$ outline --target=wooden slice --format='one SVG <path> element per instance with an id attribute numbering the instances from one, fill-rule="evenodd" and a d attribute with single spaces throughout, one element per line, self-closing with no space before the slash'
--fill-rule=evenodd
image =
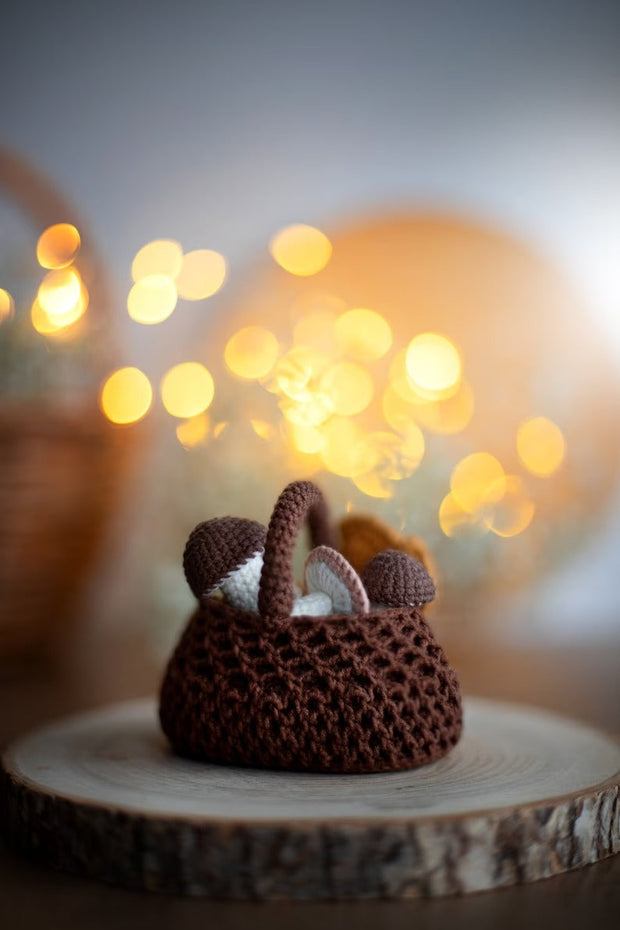
<path id="1" fill-rule="evenodd" d="M 450 755 L 431 766 L 407 772 L 348 776 L 290 773 L 216 766 L 173 757 L 158 727 L 154 702 L 131 702 L 58 722 L 17 741 L 3 756 L 1 802 L 3 826 L 12 843 L 54 866 L 138 888 L 223 897 L 301 899 L 430 896 L 470 892 L 538 879 L 596 861 L 620 850 L 620 744 L 603 734 L 545 711 L 469 698 L 465 705 L 464 738 Z"/>

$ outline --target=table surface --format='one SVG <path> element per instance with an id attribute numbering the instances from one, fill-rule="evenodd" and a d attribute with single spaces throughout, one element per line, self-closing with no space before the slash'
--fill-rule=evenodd
<path id="1" fill-rule="evenodd" d="M 620 855 L 592 866 L 536 883 L 458 898 L 436 900 L 293 903 L 245 903 L 179 898 L 128 891 L 49 870 L 19 857 L 0 843 L 0 925 L 9 927 L 18 922 L 23 930 L 61 919 L 65 930 L 87 926 L 96 930 L 114 923 L 115 928 L 201 927 L 216 926 L 228 929 L 250 925 L 257 930 L 293 926 L 299 928 L 343 926 L 395 928 L 466 927 L 538 928 L 591 926 L 601 930 L 618 927 L 620 908 Z M 464 692 L 532 704 L 556 710 L 613 733 L 620 733 L 620 640 L 596 644 L 511 646 L 479 640 L 475 647 L 466 641 L 445 644 L 452 663 L 458 668 Z M 142 641 L 91 631 L 74 634 L 71 647 L 50 660 L 36 664 L 0 666 L 0 746 L 35 726 L 65 714 L 118 700 L 152 694 L 158 685 L 158 671 L 147 659 L 148 652 Z"/>

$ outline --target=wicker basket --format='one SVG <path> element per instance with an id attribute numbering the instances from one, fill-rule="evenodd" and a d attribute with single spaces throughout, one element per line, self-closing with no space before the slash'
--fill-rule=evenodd
<path id="1" fill-rule="evenodd" d="M 160 721 L 174 749 L 181 754 L 218 763 L 319 772 L 380 772 L 417 767 L 441 758 L 458 742 L 462 727 L 461 697 L 457 677 L 419 608 L 371 609 L 370 613 L 290 617 L 293 600 L 292 558 L 296 534 L 308 515 L 314 544 L 322 544 L 321 520 L 311 519 L 325 507 L 319 489 L 308 482 L 296 482 L 286 488 L 276 504 L 267 533 L 259 598 L 260 615 L 240 611 L 213 597 L 207 597 L 186 628 L 166 670 L 160 696 Z"/>
<path id="2" fill-rule="evenodd" d="M 58 638 L 59 631 L 66 626 L 73 606 L 89 571 L 123 476 L 130 444 L 128 434 L 106 422 L 98 410 L 93 388 L 84 397 L 71 403 L 0 398 L 0 660 L 35 653 Z M 59 221 L 74 222 L 83 231 L 70 206 L 54 191 L 49 182 L 14 153 L 0 149 L 0 192 L 15 202 L 37 231 Z M 90 315 L 98 317 L 98 328 L 105 329 L 105 339 L 95 339 L 94 386 L 108 367 L 112 344 L 108 336 L 110 303 L 103 269 L 87 238 L 80 254 L 80 271 L 90 294 Z"/>

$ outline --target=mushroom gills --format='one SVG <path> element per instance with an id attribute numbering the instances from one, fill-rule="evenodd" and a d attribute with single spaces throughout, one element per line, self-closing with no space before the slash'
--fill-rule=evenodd
<path id="1" fill-rule="evenodd" d="M 331 599 L 333 613 L 366 613 L 369 609 L 369 599 L 359 576 L 341 553 L 327 546 L 318 546 L 310 552 L 305 562 L 305 582 L 309 595 L 315 593 L 323 593 Z"/>

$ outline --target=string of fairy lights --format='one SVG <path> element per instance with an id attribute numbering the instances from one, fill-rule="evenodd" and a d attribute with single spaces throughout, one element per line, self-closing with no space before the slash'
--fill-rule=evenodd
<path id="1" fill-rule="evenodd" d="M 465 430 L 475 413 L 475 399 L 459 347 L 443 332 L 414 333 L 406 346 L 395 345 L 390 321 L 375 308 L 346 306 L 337 296 L 295 314 L 285 338 L 263 325 L 248 325 L 230 334 L 223 353 L 226 377 L 233 379 L 239 391 L 247 384 L 273 397 L 273 417 L 249 417 L 254 435 L 267 442 L 282 441 L 302 461 L 305 475 L 322 470 L 349 480 L 367 497 L 391 498 L 400 482 L 410 477 L 424 460 L 427 434 L 456 434 Z M 535 504 L 528 492 L 526 475 L 549 479 L 561 468 L 567 449 L 561 428 L 544 414 L 526 418 L 517 429 L 514 442 L 524 474 L 508 474 L 496 456 L 482 449 L 456 461 L 437 516 L 444 535 L 456 536 L 466 529 L 508 538 L 524 531 L 535 517 Z M 131 264 L 132 285 L 127 298 L 127 314 L 138 325 L 154 326 L 170 318 L 180 301 L 204 301 L 219 292 L 228 278 L 227 260 L 215 250 L 203 249 L 185 252 L 176 240 L 157 239 L 140 248 Z M 46 339 L 71 339 L 88 308 L 89 294 L 75 263 L 80 247 L 80 234 L 72 224 L 61 223 L 44 230 L 37 243 L 37 259 L 46 272 L 29 312 L 34 330 Z M 186 450 L 216 442 L 230 423 L 212 416 L 219 388 L 212 372 L 200 360 L 187 360 L 170 368 L 159 378 L 158 393 L 163 409 L 174 419 L 177 439 Z M 125 366 L 110 373 L 101 386 L 99 399 L 102 412 L 113 424 L 126 425 L 140 422 L 155 405 L 156 390 L 147 374 L 136 366 Z M 281 229 L 269 242 L 270 255 L 285 273 L 302 277 L 317 275 L 331 260 L 333 248 L 328 236 L 312 226 L 297 224 Z M 0 323 L 14 316 L 14 301 L 9 292 L 0 288 Z"/>

